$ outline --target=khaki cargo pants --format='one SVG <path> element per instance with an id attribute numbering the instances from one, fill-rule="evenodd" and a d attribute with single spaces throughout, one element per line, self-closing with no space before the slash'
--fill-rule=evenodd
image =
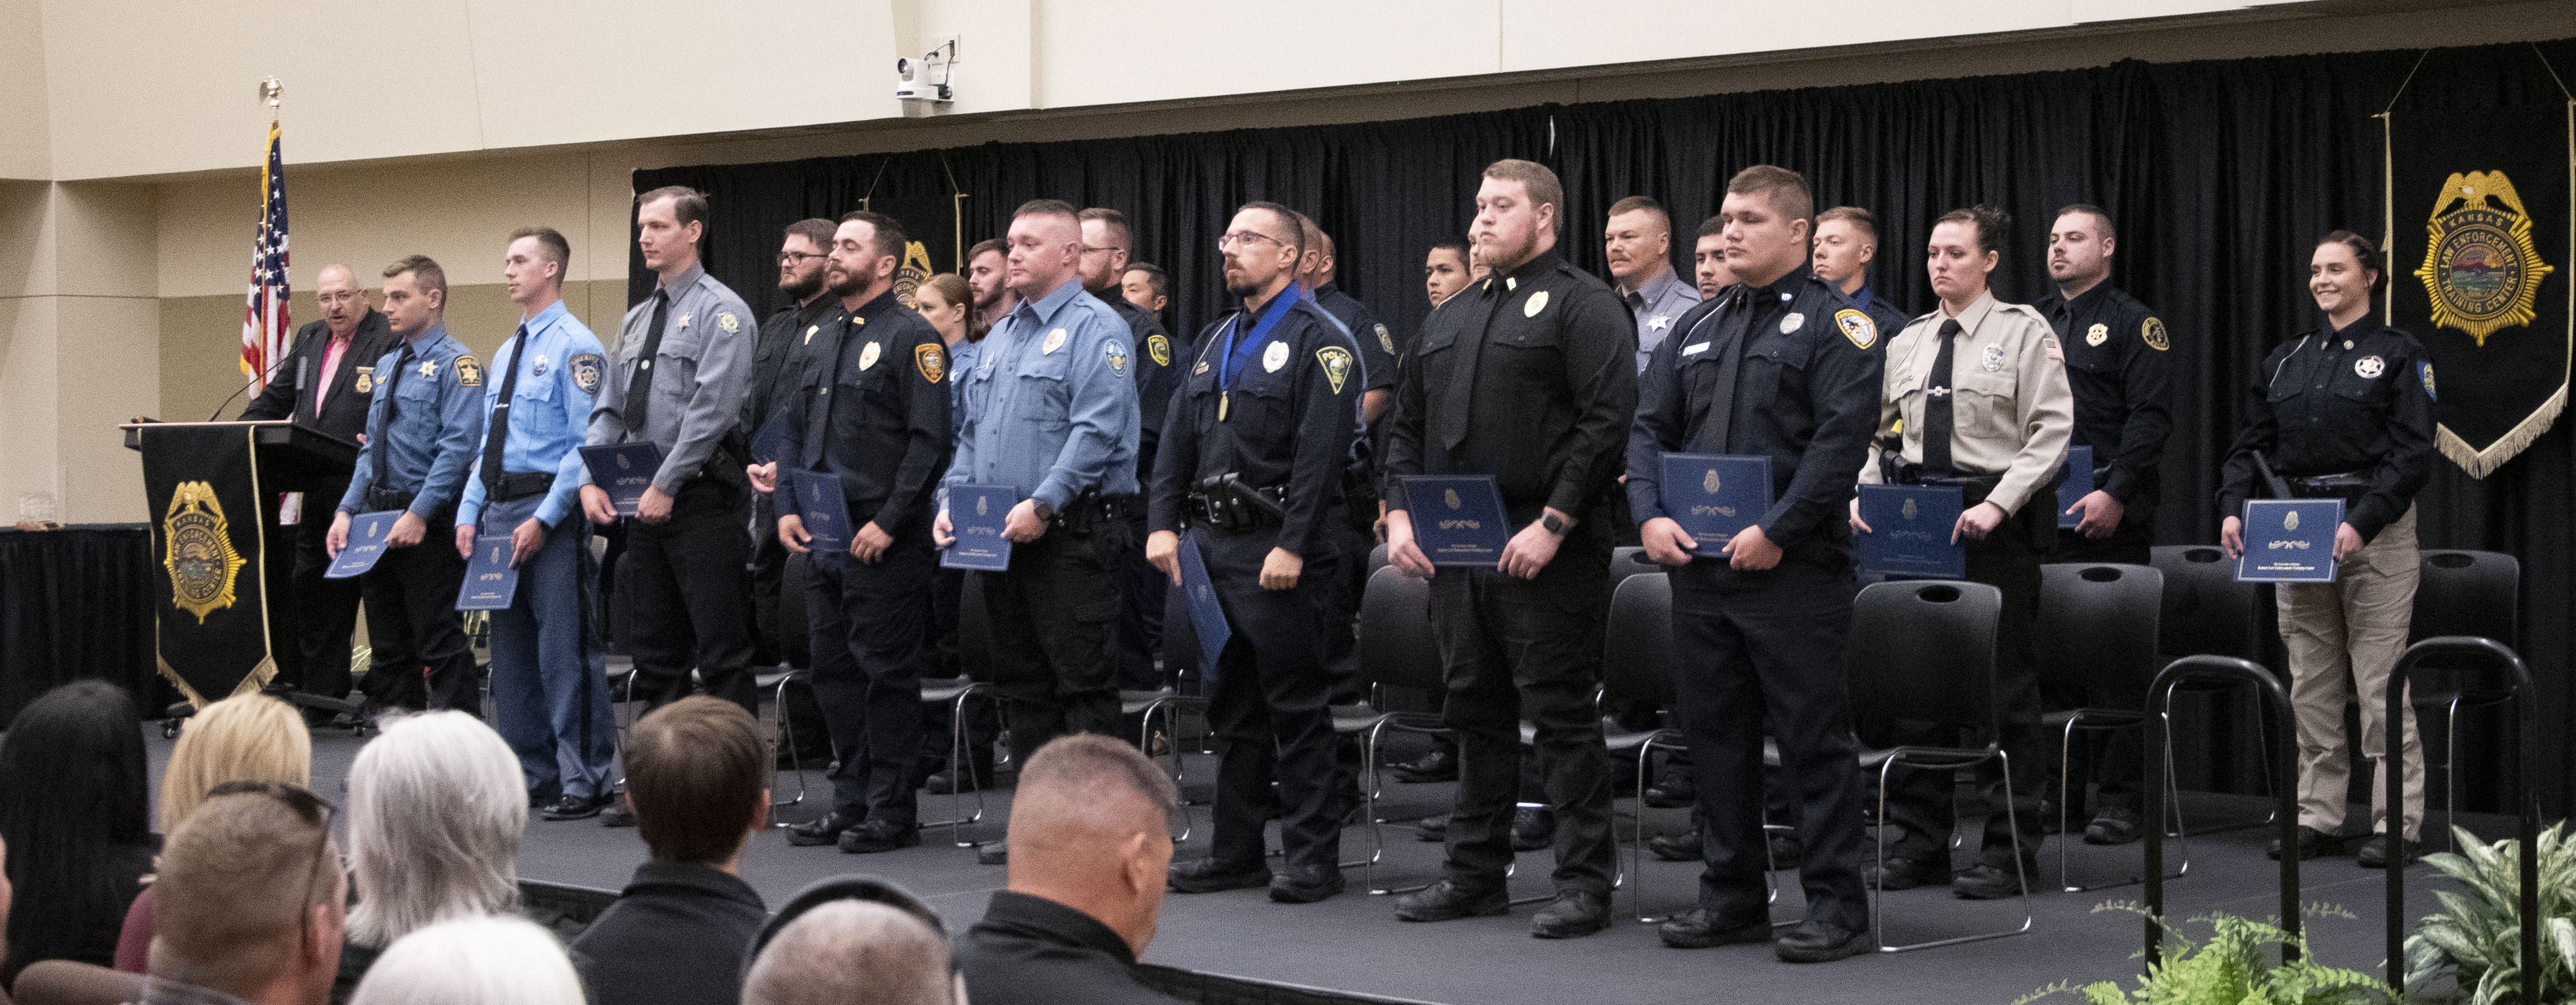
<path id="1" fill-rule="evenodd" d="M 2347 751 L 2344 710 L 2348 697 L 2359 699 L 2362 756 L 2378 765 L 2386 750 L 2385 691 L 2390 674 L 2407 643 L 2412 604 L 2421 574 L 2414 507 L 2342 563 L 2332 584 L 2282 584 L 2276 589 L 2279 622 L 2292 674 L 2292 695 L 2300 754 L 2298 823 L 2331 833 L 2344 822 L 2351 766 Z M 2405 709 L 2402 749 L 2405 795 L 2402 817 L 2404 838 L 2418 840 L 2424 809 L 2424 766 L 2411 702 Z M 2372 831 L 2384 831 L 2387 802 L 2385 767 L 2371 769 Z"/>

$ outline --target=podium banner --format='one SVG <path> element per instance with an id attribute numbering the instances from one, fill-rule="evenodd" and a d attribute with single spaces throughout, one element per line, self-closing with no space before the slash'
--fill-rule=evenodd
<path id="1" fill-rule="evenodd" d="M 2576 218 L 2571 218 L 2571 189 L 2576 189 L 2576 102 L 2543 106 L 2420 109 L 2383 116 L 2387 134 L 2387 323 L 2418 336 L 2432 362 L 2414 375 L 2433 395 L 2438 449 L 2474 478 L 2483 478 L 2544 434 L 2567 403 L 2571 349 L 2576 349 Z"/>
<path id="2" fill-rule="evenodd" d="M 265 546 L 252 426 L 242 424 L 170 425 L 150 430 L 155 446 L 143 459 L 151 525 L 159 672 L 197 706 L 264 687 L 277 670 L 270 649 L 263 559 Z"/>

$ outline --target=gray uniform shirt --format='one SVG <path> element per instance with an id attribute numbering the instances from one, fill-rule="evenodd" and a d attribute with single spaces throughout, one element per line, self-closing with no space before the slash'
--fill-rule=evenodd
<path id="1" fill-rule="evenodd" d="M 1668 269 L 1658 277 L 1645 283 L 1636 291 L 1618 289 L 1619 294 L 1630 306 L 1636 326 L 1638 348 L 1636 354 L 1637 370 L 1641 374 L 1645 371 L 1655 349 L 1671 332 L 1674 324 L 1700 299 L 1694 286 L 1679 279 L 1676 273 Z"/>
<path id="2" fill-rule="evenodd" d="M 625 393 L 636 372 L 639 355 L 651 324 L 654 303 L 650 298 L 630 309 L 622 320 L 610 372 L 600 389 L 589 425 L 585 444 L 596 446 L 650 440 L 665 456 L 652 485 L 666 495 L 676 495 L 684 481 L 700 473 L 723 437 L 735 427 L 748 392 L 757 335 L 757 322 L 744 302 L 729 288 L 706 274 L 701 265 L 693 265 L 677 279 L 658 287 L 670 297 L 666 326 L 657 350 L 646 429 L 634 430 L 624 420 Z M 585 467 L 582 483 L 591 483 Z"/>

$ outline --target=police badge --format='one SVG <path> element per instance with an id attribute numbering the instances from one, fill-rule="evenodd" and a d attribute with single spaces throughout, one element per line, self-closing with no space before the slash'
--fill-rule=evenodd
<path id="1" fill-rule="evenodd" d="M 1316 350 L 1317 357 L 1324 370 L 1333 394 L 1339 395 L 1353 366 L 1352 354 L 1348 350 L 1338 346 L 1327 346 Z"/>
<path id="2" fill-rule="evenodd" d="M 193 614 L 201 625 L 212 612 L 234 605 L 236 573 L 248 562 L 231 544 L 227 520 L 211 482 L 198 481 L 178 483 L 167 506 L 163 527 L 166 550 L 163 563 L 172 584 L 172 605 Z"/>
<path id="3" fill-rule="evenodd" d="M 2502 171 L 2474 171 L 2465 175 L 2454 173 L 2445 181 L 2428 224 L 2430 240 L 2425 259 L 2415 274 L 2429 294 L 2433 324 L 2467 331 L 2481 348 L 2489 335 L 2500 329 L 2528 324 L 2536 317 L 2535 300 L 2542 279 L 2555 270 L 2542 262 L 2532 235 L 2533 224 L 2511 182 Z"/>
<path id="4" fill-rule="evenodd" d="M 373 389 L 373 367 L 369 366 L 356 367 L 356 377 L 353 390 L 361 394 L 370 394 Z"/>
<path id="5" fill-rule="evenodd" d="M 2283 525 L 2285 531 L 2297 531 L 2300 522 L 2298 513 L 2295 508 L 2285 510 Z"/>
<path id="6" fill-rule="evenodd" d="M 1460 508 L 1463 504 L 1463 500 L 1454 489 L 1445 490 L 1444 502 L 1449 509 L 1455 510 Z"/>
<path id="7" fill-rule="evenodd" d="M 1915 520 L 1918 516 L 1919 508 L 1915 499 L 1908 497 L 1902 501 L 1901 511 L 1903 518 L 1909 521 Z"/>
<path id="8" fill-rule="evenodd" d="M 2085 336 L 2085 343 L 2089 346 L 2101 347 L 2108 339 L 2108 328 L 2107 324 L 2097 322 L 2091 325 L 2088 329 Z"/>
<path id="9" fill-rule="evenodd" d="M 865 346 L 858 360 L 859 369 L 863 372 L 869 370 L 878 362 L 881 356 L 882 346 L 881 342 L 871 341 Z"/>
<path id="10" fill-rule="evenodd" d="M 1703 490 L 1708 494 L 1713 495 L 1718 493 L 1722 487 L 1722 481 L 1716 468 L 1712 467 L 1706 471 L 1702 481 Z"/>

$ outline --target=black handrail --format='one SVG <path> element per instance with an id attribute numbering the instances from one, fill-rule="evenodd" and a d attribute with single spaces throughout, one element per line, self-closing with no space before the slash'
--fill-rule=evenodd
<path id="1" fill-rule="evenodd" d="M 2518 805 L 2521 1002 L 2539 1003 L 2542 976 L 2547 968 L 2540 954 L 2537 838 L 2540 810 L 2530 777 L 2531 765 L 2537 761 L 2537 710 L 2526 665 L 2510 647 L 2487 637 L 2455 636 L 2431 637 L 2406 648 L 2387 679 L 2382 761 L 2386 776 L 2387 805 L 2381 809 L 2390 856 L 2386 876 L 2388 979 L 2392 987 L 2405 987 L 2404 849 L 2402 819 L 2404 802 L 2402 725 L 2409 671 L 2426 657 L 2448 654 L 2484 656 L 2504 666 L 2511 675 L 2511 700 L 2515 706 L 2516 786 Z"/>
<path id="2" fill-rule="evenodd" d="M 2168 713 L 2173 688 L 2184 680 L 2196 678 L 2240 678 L 2254 685 L 2265 700 L 2266 713 L 2271 717 L 2272 757 L 2279 805 L 2277 816 L 2283 853 L 2280 857 L 2281 927 L 2288 935 L 2281 948 L 2283 963 L 2297 959 L 2301 907 L 2297 834 L 2297 786 L 2288 781 L 2297 777 L 2293 754 L 2294 716 L 2289 697 L 2277 677 L 2265 668 L 2243 659 L 2212 655 L 2194 655 L 2175 660 L 2157 675 L 2149 689 L 2147 742 L 2148 800 L 2145 834 L 2145 959 L 2150 969 L 2161 963 L 2163 905 L 2163 834 L 2166 817 Z"/>

